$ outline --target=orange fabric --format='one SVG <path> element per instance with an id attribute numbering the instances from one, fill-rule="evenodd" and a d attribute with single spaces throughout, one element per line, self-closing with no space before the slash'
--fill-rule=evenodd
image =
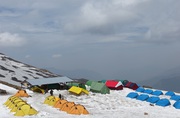
<path id="1" fill-rule="evenodd" d="M 75 105 L 75 103 L 73 102 L 67 102 L 65 103 L 64 103 L 62 107 L 61 106 L 60 110 L 68 112 L 71 108 L 71 107 Z"/>
<path id="2" fill-rule="evenodd" d="M 24 97 L 29 97 L 29 96 L 26 92 L 25 90 L 20 90 L 13 96 Z"/>
<path id="3" fill-rule="evenodd" d="M 81 114 L 85 114 L 83 115 L 88 114 L 89 114 L 89 113 L 83 105 L 76 105 L 70 108 L 72 109 L 68 110 L 70 111 L 66 113 L 79 115 Z"/>
<path id="4" fill-rule="evenodd" d="M 69 102 L 66 100 L 59 100 L 55 103 L 54 107 L 57 108 L 61 108 L 64 103 Z"/>

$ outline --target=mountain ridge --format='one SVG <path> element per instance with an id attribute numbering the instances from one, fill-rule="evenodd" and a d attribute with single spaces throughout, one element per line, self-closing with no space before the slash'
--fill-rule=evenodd
<path id="1" fill-rule="evenodd" d="M 38 68 L 34 66 L 32 66 L 16 60 L 2 53 L 0 53 L 0 81 L 6 83 L 18 86 L 21 86 L 21 82 L 27 79 L 35 79 L 42 78 L 55 77 L 60 76 L 62 75 L 55 74 L 47 70 Z"/>
<path id="2" fill-rule="evenodd" d="M 180 79 L 180 66 L 175 67 L 177 68 L 173 68 L 166 71 L 154 77 L 147 80 L 140 81 L 138 82 L 142 85 L 147 85 L 157 89 L 159 89 L 173 91 L 180 92 L 180 85 L 179 87 Z"/>

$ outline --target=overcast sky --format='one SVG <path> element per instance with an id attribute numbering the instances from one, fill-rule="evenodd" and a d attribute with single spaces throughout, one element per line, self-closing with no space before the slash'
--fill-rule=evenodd
<path id="1" fill-rule="evenodd" d="M 101 75 L 106 79 L 124 79 L 137 80 L 150 78 L 166 70 L 180 66 L 180 0 L 15 0 L 0 0 L 0 51 L 5 54 L 20 61 L 42 68 L 52 67 L 63 70 L 85 70 L 92 71 Z M 99 78 L 91 78 L 95 80 Z"/>

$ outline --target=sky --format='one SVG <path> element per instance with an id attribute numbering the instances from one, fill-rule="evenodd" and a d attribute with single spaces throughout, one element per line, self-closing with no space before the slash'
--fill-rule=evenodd
<path id="1" fill-rule="evenodd" d="M 95 77 L 87 79 L 128 79 L 134 81 L 148 79 L 157 75 L 167 70 L 178 67 L 180 66 L 180 1 L 178 0 L 99 0 L 101 1 L 93 0 L 33 0 L 20 0 L 16 1 L 12 0 L 0 0 L 0 51 L 5 54 L 13 58 L 40 68 L 54 68 L 62 70 L 85 70 L 101 76 L 101 78 Z"/>

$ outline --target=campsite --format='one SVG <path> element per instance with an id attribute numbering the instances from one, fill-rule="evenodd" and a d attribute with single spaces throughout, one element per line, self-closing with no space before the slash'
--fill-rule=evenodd
<path id="1" fill-rule="evenodd" d="M 180 19 L 180 0 L 0 0 L 0 97 L 0 118 L 180 118 Z"/>
<path id="2" fill-rule="evenodd" d="M 50 95 L 50 90 L 46 93 L 42 92 L 45 91 L 41 88 L 44 91 L 39 91 L 31 89 L 26 88 L 19 90 L 0 84 L 1 89 L 6 90 L 7 94 L 1 94 L 1 104 L 0 108 L 2 112 L 0 116 L 2 118 L 13 117 L 17 117 L 40 118 L 49 118 L 53 117 L 56 118 L 61 117 L 72 118 L 106 118 L 110 117 L 115 118 L 119 117 L 123 118 L 127 117 L 138 118 L 142 117 L 143 118 L 172 118 L 179 118 L 180 114 L 179 109 L 180 111 L 180 94 L 176 93 L 172 91 L 165 91 L 147 88 L 139 87 L 135 90 L 133 86 L 138 84 L 131 82 L 126 82 L 127 85 L 123 85 L 123 81 L 108 80 L 106 81 L 90 81 L 85 82 L 88 84 L 78 83 L 77 81 L 68 83 L 69 89 L 53 89 L 53 95 Z M 59 93 L 63 96 L 60 100 Z M 130 83 L 132 84 L 130 87 Z M 116 83 L 117 85 L 113 84 Z"/>

